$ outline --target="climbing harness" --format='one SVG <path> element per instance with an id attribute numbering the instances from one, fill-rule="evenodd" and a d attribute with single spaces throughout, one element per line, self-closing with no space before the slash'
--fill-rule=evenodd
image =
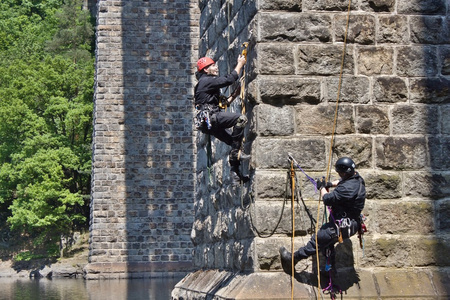
<path id="1" fill-rule="evenodd" d="M 195 127 L 199 130 L 210 130 L 212 125 L 211 126 L 210 112 L 207 110 L 201 110 L 196 107 L 195 112 L 194 123 Z"/>

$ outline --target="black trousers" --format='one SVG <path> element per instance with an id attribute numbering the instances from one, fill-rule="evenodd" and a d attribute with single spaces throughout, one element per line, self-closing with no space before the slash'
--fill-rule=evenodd
<path id="1" fill-rule="evenodd" d="M 212 135 L 223 142 L 232 147 L 232 149 L 230 152 L 229 159 L 230 165 L 235 166 L 239 166 L 238 154 L 241 147 L 242 142 L 244 134 L 244 128 L 234 126 L 237 124 L 238 120 L 241 115 L 240 113 L 233 113 L 222 111 L 215 113 L 211 116 L 211 130 L 205 130 L 202 132 Z"/>
<path id="2" fill-rule="evenodd" d="M 318 231 L 317 233 L 318 251 L 325 251 L 328 247 L 333 247 L 336 242 L 338 242 L 338 233 L 336 229 L 336 225 L 332 222 L 328 222 L 323 225 Z M 316 252 L 316 246 L 315 235 L 313 234 L 309 242 L 305 246 L 300 248 L 294 254 L 295 259 L 299 260 L 304 259 L 315 254 Z M 349 228 L 341 228 L 343 239 L 347 239 L 354 235 L 358 231 L 359 225 L 357 221 L 351 219 L 351 224 Z"/>

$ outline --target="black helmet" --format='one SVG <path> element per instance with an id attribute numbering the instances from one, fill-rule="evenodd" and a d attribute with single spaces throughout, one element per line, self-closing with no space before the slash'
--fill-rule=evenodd
<path id="1" fill-rule="evenodd" d="M 339 158 L 336 162 L 335 167 L 336 172 L 341 173 L 353 173 L 355 170 L 356 166 L 354 162 L 351 158 L 347 157 L 341 157 L 343 158 Z"/>

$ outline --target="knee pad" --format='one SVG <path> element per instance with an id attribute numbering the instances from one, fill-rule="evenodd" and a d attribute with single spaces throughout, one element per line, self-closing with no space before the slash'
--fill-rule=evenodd
<path id="1" fill-rule="evenodd" d="M 238 119 L 236 124 L 235 126 L 239 128 L 243 128 L 247 124 L 248 120 L 246 116 L 245 115 L 241 115 Z"/>

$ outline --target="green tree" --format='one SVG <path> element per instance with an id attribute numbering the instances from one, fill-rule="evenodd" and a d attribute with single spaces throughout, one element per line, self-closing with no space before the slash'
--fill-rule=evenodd
<path id="1" fill-rule="evenodd" d="M 81 1 L 67 1 L 63 6 L 61 1 L 17 1 L 9 0 L 1 2 L 0 7 L 12 14 L 0 13 L 0 30 L 10 24 L 17 25 L 9 32 L 0 36 L 0 113 L 0 224 L 8 224 L 10 229 L 24 236 L 33 237 L 34 247 L 39 248 L 74 230 L 86 228 L 89 209 L 93 101 L 94 67 L 93 53 L 91 47 L 94 36 L 89 12 L 82 9 Z M 36 34 L 32 37 L 28 37 L 32 33 Z"/>

